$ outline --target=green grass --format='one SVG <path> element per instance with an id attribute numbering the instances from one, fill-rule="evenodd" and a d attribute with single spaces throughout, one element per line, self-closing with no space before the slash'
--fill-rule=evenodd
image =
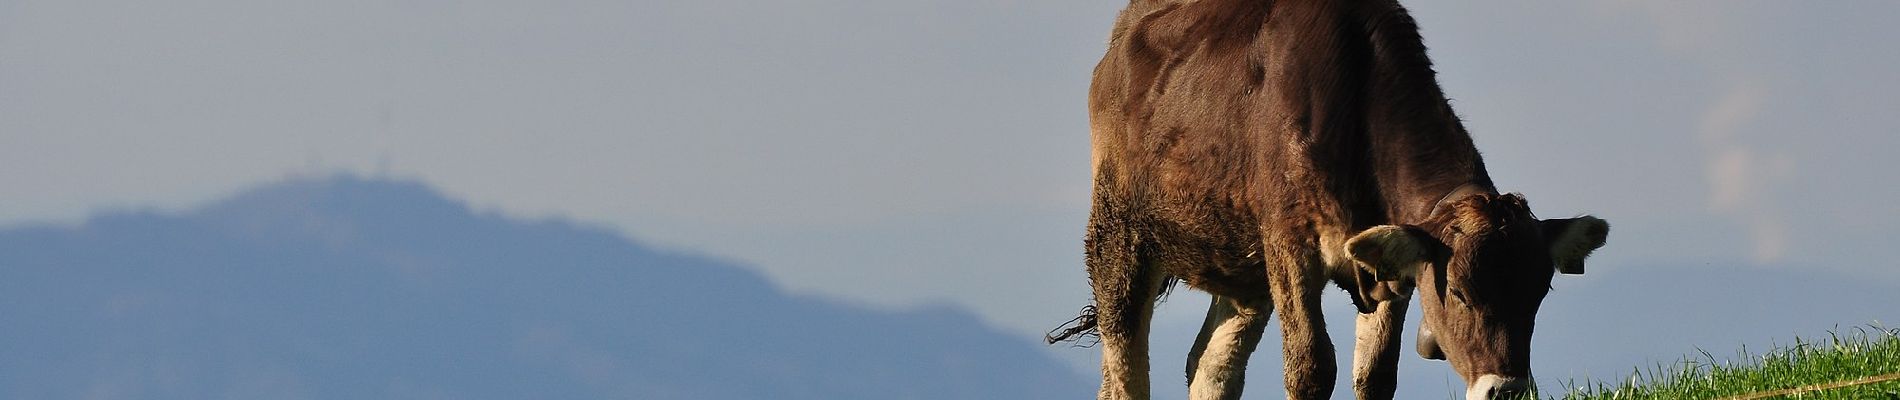
<path id="1" fill-rule="evenodd" d="M 1814 387 L 1872 377 L 1900 373 L 1900 329 L 1887 329 L 1876 325 L 1829 332 L 1828 338 L 1812 340 L 1796 339 L 1793 344 L 1774 348 L 1757 355 L 1744 348 L 1736 358 L 1720 361 L 1706 351 L 1686 357 L 1677 363 L 1636 370 L 1627 378 L 1618 383 L 1604 382 L 1567 383 L 1559 400 L 1713 399 L 1788 389 Z M 1882 382 L 1841 387 L 1766 398 L 1831 399 L 1900 399 L 1900 380 L 1889 380 Z M 1545 395 L 1551 395 L 1554 388 L 1545 388 Z"/>

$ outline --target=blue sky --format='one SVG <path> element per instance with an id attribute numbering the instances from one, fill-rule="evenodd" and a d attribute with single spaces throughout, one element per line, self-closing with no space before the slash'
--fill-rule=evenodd
<path id="1" fill-rule="evenodd" d="M 0 0 L 0 203 L 0 225 L 76 221 L 99 209 L 183 208 L 287 175 L 348 171 L 421 179 L 485 208 L 522 216 L 557 216 L 609 226 L 642 240 L 744 260 L 793 290 L 890 308 L 942 302 L 965 306 L 1008 330 L 1032 336 L 1065 319 L 1088 299 L 1079 243 L 1087 196 L 1085 88 L 1119 1 L 448 1 L 272 3 L 220 0 L 162 2 Z M 1411 2 L 1445 86 L 1503 189 L 1523 192 L 1544 217 L 1591 213 L 1611 220 L 1615 232 L 1580 282 L 1671 265 L 1826 272 L 1900 286 L 1900 273 L 1881 235 L 1900 222 L 1900 164 L 1887 154 L 1900 146 L 1900 40 L 1900 4 L 1878 1 L 1584 1 L 1507 3 L 1460 1 Z M 1197 324 L 1199 312 L 1183 305 L 1161 315 L 1165 324 Z"/>

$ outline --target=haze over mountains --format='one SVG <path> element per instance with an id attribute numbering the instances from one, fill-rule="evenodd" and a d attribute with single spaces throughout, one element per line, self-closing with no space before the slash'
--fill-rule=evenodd
<path id="1" fill-rule="evenodd" d="M 0 397 L 22 399 L 372 399 L 642 398 L 647 399 L 929 399 L 1082 398 L 1095 386 L 1029 338 L 1001 334 L 968 312 L 948 307 L 886 312 L 783 292 L 750 269 L 713 258 L 651 249 L 608 230 L 560 221 L 522 221 L 475 212 L 419 183 L 339 176 L 289 179 L 179 214 L 136 212 L 96 216 L 77 226 L 28 226 L 0 231 Z"/>

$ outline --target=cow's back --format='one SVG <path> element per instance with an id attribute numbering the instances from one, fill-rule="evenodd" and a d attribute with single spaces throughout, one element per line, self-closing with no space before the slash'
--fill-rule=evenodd
<path id="1" fill-rule="evenodd" d="M 1096 68 L 1090 101 L 1097 198 L 1125 205 L 1117 209 L 1145 225 L 1167 258 L 1189 266 L 1168 269 L 1198 287 L 1220 293 L 1229 277 L 1264 283 L 1249 257 L 1263 241 L 1319 244 L 1323 236 L 1339 236 L 1348 225 L 1345 210 L 1354 206 L 1354 187 L 1365 173 L 1363 121 L 1353 98 L 1361 89 L 1366 61 L 1354 58 L 1354 42 L 1340 35 L 1354 31 L 1344 10 L 1327 2 L 1211 0 L 1185 4 L 1131 5 L 1118 20 L 1108 53 Z"/>

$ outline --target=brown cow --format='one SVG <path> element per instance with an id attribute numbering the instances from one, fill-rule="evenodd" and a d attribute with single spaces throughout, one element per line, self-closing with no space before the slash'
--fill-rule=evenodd
<path id="1" fill-rule="evenodd" d="M 1094 325 L 1101 337 L 1104 357 L 1101 399 L 1143 399 L 1149 395 L 1146 333 L 1155 300 L 1173 278 L 1216 296 L 1187 367 L 1193 399 L 1239 398 L 1246 359 L 1257 345 L 1270 312 L 1280 311 L 1288 398 L 1328 398 L 1336 372 L 1334 354 L 1318 303 L 1328 281 L 1347 290 L 1358 310 L 1353 386 L 1359 398 L 1391 398 L 1394 387 L 1400 331 L 1411 294 L 1418 287 L 1424 314 L 1418 350 L 1424 357 L 1446 359 L 1466 381 L 1468 399 L 1523 393 L 1530 379 L 1529 346 L 1536 312 L 1555 272 L 1582 273 L 1582 260 L 1605 241 L 1609 226 L 1595 217 L 1537 220 L 1519 194 L 1498 194 L 1471 139 L 1440 90 L 1412 18 L 1393 0 L 1341 1 L 1301 0 L 1135 0 L 1119 15 L 1105 56 L 1096 68 L 1090 98 L 1094 190 L 1085 251 L 1096 307 L 1070 335 Z"/>

